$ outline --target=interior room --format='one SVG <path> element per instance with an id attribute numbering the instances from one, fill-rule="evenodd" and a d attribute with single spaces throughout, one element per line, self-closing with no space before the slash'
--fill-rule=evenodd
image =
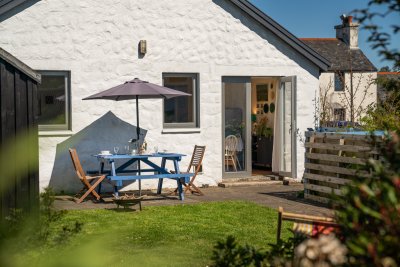
<path id="1" fill-rule="evenodd" d="M 252 142 L 251 146 L 252 166 L 252 175 L 254 176 L 271 174 L 272 161 L 273 141 L 274 130 L 275 124 L 277 91 L 275 90 L 279 84 L 279 78 L 275 77 L 255 77 L 251 79 L 251 124 Z"/>

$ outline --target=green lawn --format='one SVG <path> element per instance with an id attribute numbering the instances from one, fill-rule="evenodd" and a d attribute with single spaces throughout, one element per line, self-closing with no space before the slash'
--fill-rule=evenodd
<path id="1" fill-rule="evenodd" d="M 223 240 L 229 235 L 235 236 L 240 243 L 266 248 L 267 244 L 275 242 L 276 235 L 277 211 L 249 202 L 236 201 L 232 202 L 219 202 L 188 205 L 146 207 L 145 201 L 143 212 L 119 212 L 111 210 L 91 210 L 69 211 L 58 222 L 53 224 L 51 229 L 54 234 L 63 225 L 72 225 L 76 220 L 83 223 L 82 231 L 61 242 L 52 240 L 40 247 L 24 249 L 18 249 L 18 253 L 8 252 L 7 254 L 13 266 L 59 266 L 205 266 L 209 264 L 213 248 L 217 240 Z M 283 238 L 290 236 L 289 224 L 284 224 Z"/>

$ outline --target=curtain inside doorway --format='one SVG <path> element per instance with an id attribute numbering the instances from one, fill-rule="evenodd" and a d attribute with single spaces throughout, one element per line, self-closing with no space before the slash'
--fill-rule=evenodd
<path id="1" fill-rule="evenodd" d="M 279 173 L 281 156 L 281 123 L 282 125 L 281 116 L 281 99 L 280 101 L 281 95 L 281 91 L 280 84 L 278 81 L 278 86 L 276 86 L 276 93 L 275 101 L 276 107 L 274 115 L 274 132 L 272 158 L 272 172 L 277 173 Z"/>

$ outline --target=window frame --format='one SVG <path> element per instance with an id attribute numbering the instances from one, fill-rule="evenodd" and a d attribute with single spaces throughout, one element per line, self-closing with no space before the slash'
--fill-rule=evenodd
<path id="1" fill-rule="evenodd" d="M 334 91 L 337 92 L 344 92 L 345 90 L 345 72 L 341 71 L 337 72 L 334 72 Z M 341 86 L 340 89 L 337 85 L 337 81 L 339 81 Z"/>
<path id="2" fill-rule="evenodd" d="M 48 125 L 38 124 L 38 130 L 41 131 L 56 131 L 71 130 L 71 71 L 65 70 L 38 70 L 38 71 L 42 76 L 64 76 L 65 86 L 65 105 L 66 123 L 64 124 L 56 124 Z M 38 94 L 39 92 L 39 87 L 38 89 Z"/>
<path id="3" fill-rule="evenodd" d="M 199 83 L 200 77 L 199 73 L 167 72 L 162 72 L 162 83 L 165 87 L 165 78 L 174 77 L 182 77 L 186 78 L 189 77 L 193 79 L 193 86 L 194 90 L 193 97 L 193 112 L 194 122 L 178 123 L 165 123 L 165 98 L 162 103 L 163 119 L 163 128 L 167 129 L 180 128 L 200 128 L 200 101 L 199 103 L 200 88 Z"/>
<path id="4" fill-rule="evenodd" d="M 346 121 L 346 109 L 342 107 L 338 108 L 334 108 L 333 111 L 334 120 L 337 121 Z M 336 116 L 339 116 L 337 115 L 343 116 L 343 120 L 339 120 L 341 119 L 336 120 Z M 340 112 L 341 110 L 340 115 L 338 111 L 340 110 Z"/>

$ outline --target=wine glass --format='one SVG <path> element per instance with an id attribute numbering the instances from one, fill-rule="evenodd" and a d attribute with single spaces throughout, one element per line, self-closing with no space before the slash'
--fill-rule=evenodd
<path id="1" fill-rule="evenodd" d="M 114 153 L 117 154 L 118 154 L 119 148 L 120 147 L 116 146 L 114 148 Z"/>
<path id="2" fill-rule="evenodd" d="M 158 152 L 158 146 L 154 146 L 154 153 L 157 154 Z"/>
<path id="3" fill-rule="evenodd" d="M 125 152 L 126 154 L 130 154 L 130 149 L 129 145 L 126 145 L 125 148 Z"/>

